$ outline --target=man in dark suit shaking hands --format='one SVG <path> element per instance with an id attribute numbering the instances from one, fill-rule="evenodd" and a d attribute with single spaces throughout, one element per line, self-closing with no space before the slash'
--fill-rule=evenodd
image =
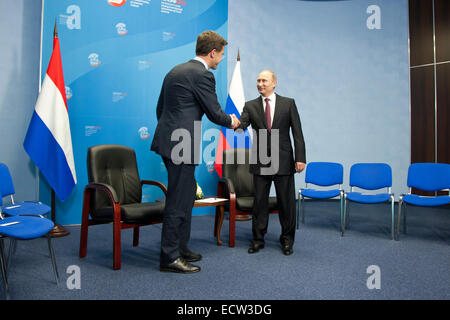
<path id="1" fill-rule="evenodd" d="M 216 69 L 223 58 L 224 50 L 227 43 L 222 37 L 213 31 L 205 31 L 198 36 L 196 46 L 196 58 L 174 67 L 165 77 L 158 102 L 156 112 L 158 123 L 150 149 L 161 155 L 168 172 L 168 193 L 166 199 L 161 240 L 160 270 L 168 272 L 191 273 L 200 271 L 200 267 L 190 263 L 201 260 L 201 255 L 193 252 L 187 247 L 190 236 L 192 209 L 196 193 L 195 168 L 198 163 L 198 156 L 200 151 L 201 133 L 201 119 L 205 113 L 212 122 L 222 126 L 233 128 L 240 124 L 235 115 L 228 115 L 223 112 L 217 100 L 214 75 L 207 69 Z"/>
<path id="2" fill-rule="evenodd" d="M 250 170 L 254 178 L 255 198 L 252 213 L 252 225 L 253 239 L 248 252 L 251 254 L 257 252 L 264 247 L 264 235 L 267 230 L 269 209 L 268 202 L 271 184 L 274 180 L 279 211 L 279 218 L 282 229 L 280 240 L 283 254 L 288 255 L 293 253 L 293 246 L 295 234 L 295 208 L 296 204 L 295 195 L 294 173 L 303 171 L 306 165 L 305 146 L 300 119 L 294 99 L 280 96 L 274 92 L 277 82 L 276 74 L 269 70 L 263 70 L 257 78 L 257 88 L 261 96 L 245 103 L 240 119 L 241 123 L 239 127 L 243 129 L 251 125 L 254 133 L 252 148 L 252 155 L 256 154 L 256 158 L 251 159 Z M 271 159 L 270 163 L 264 163 L 262 155 L 266 155 Z M 294 152 L 291 144 L 290 131 L 292 131 L 294 146 Z"/>

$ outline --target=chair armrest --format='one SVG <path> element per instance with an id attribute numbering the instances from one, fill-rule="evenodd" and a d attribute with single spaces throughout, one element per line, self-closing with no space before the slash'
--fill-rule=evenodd
<path id="1" fill-rule="evenodd" d="M 218 182 L 220 184 L 224 184 L 227 188 L 227 189 L 230 194 L 236 194 L 234 186 L 233 181 L 227 178 L 220 178 Z M 220 196 L 219 194 L 218 196 Z"/>
<path id="2" fill-rule="evenodd" d="M 162 190 L 166 197 L 167 197 L 167 187 L 162 183 L 157 181 L 149 180 L 141 180 L 141 186 L 146 185 L 153 185 L 158 187 Z"/>
<path id="3" fill-rule="evenodd" d="M 218 197 L 224 197 L 229 199 L 229 204 L 230 212 L 235 212 L 236 208 L 236 194 L 233 182 L 229 179 L 225 178 L 220 178 L 218 182 Z M 224 185 L 226 188 L 227 191 L 228 189 L 228 193 L 225 197 L 224 194 L 227 192 L 225 192 Z"/>
<path id="4" fill-rule="evenodd" d="M 103 183 L 93 183 L 86 185 L 85 190 L 101 190 L 105 192 L 109 197 L 113 203 L 119 203 L 119 199 L 113 187 L 110 185 Z"/>

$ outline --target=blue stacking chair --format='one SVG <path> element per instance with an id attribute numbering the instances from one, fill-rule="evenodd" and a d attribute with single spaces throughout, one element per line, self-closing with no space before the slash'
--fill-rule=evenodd
<path id="1" fill-rule="evenodd" d="M 350 192 L 344 194 L 344 212 L 342 222 L 342 230 L 345 230 L 346 222 L 348 215 L 347 209 L 349 201 L 366 204 L 374 204 L 378 203 L 391 202 L 391 232 L 392 240 L 395 240 L 394 223 L 394 196 L 391 191 L 392 185 L 392 171 L 390 165 L 383 163 L 359 163 L 352 165 L 350 171 Z M 377 190 L 385 188 L 387 189 L 385 193 L 369 194 L 364 194 L 360 192 L 355 192 L 354 187 L 366 190 Z"/>
<path id="2" fill-rule="evenodd" d="M 9 196 L 11 200 L 11 204 L 1 207 L 1 212 L 7 216 L 28 215 L 45 215 L 50 212 L 51 208 L 48 206 L 40 202 L 30 201 L 15 203 L 14 198 L 15 191 L 12 179 L 10 172 L 8 168 L 4 163 L 0 163 L 0 192 L 1 198 Z"/>
<path id="3" fill-rule="evenodd" d="M 8 267 L 11 263 L 13 252 L 16 246 L 16 240 L 30 240 L 46 236 L 57 284 L 59 278 L 54 255 L 54 251 L 51 242 L 50 232 L 55 225 L 52 221 L 42 216 L 52 210 L 47 205 L 37 202 L 27 202 L 15 203 L 13 196 L 15 192 L 10 173 L 6 165 L 0 163 L 0 267 L 4 284 L 7 299 L 9 298 L 9 294 L 7 276 L 7 271 Z M 12 205 L 3 206 L 3 196 L 11 196 Z M 4 242 L 6 238 L 10 238 L 10 245 L 7 260 L 6 253 Z M 10 216 L 5 218 L 4 214 Z"/>
<path id="4" fill-rule="evenodd" d="M 341 230 L 343 234 L 342 225 L 343 197 L 344 191 L 342 187 L 343 181 L 343 167 L 341 163 L 325 162 L 312 162 L 307 165 L 305 177 L 306 188 L 300 189 L 298 195 L 297 226 L 297 230 L 299 227 L 299 223 L 300 211 L 302 216 L 302 224 L 305 221 L 304 198 L 307 198 L 320 200 L 333 198 L 339 196 L 340 198 L 340 208 Z M 316 188 L 308 188 L 309 184 L 323 187 L 327 187 L 339 185 L 339 189 L 323 190 L 319 190 Z"/>
<path id="5" fill-rule="evenodd" d="M 54 223 L 50 220 L 41 216 L 17 216 L 4 218 L 0 212 L 0 267 L 4 284 L 6 298 L 9 299 L 9 289 L 7 277 L 8 271 L 8 267 L 11 263 L 13 242 L 17 240 L 28 240 L 40 238 L 46 236 L 47 238 L 48 246 L 53 267 L 56 282 L 58 285 L 59 279 L 54 252 L 51 241 L 50 232 L 54 226 Z M 7 259 L 6 256 L 4 241 L 8 237 L 11 241 Z M 2 204 L 2 200 L 0 197 L 0 207 Z"/>
<path id="6" fill-rule="evenodd" d="M 406 204 L 423 207 L 435 207 L 450 204 L 450 164 L 438 163 L 415 163 L 410 165 L 408 170 L 407 185 L 409 188 L 409 193 L 401 195 L 399 198 L 399 206 L 397 230 L 397 235 L 399 236 L 400 231 L 402 207 L 405 203 L 405 211 L 403 217 L 403 232 L 406 233 Z M 413 187 L 425 191 L 437 192 L 438 191 L 448 191 L 449 195 L 422 196 L 413 194 L 411 192 Z"/>

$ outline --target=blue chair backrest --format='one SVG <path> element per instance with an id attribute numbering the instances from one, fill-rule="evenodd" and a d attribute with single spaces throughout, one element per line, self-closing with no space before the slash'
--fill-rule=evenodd
<path id="1" fill-rule="evenodd" d="M 438 163 L 415 163 L 410 165 L 408 173 L 407 183 L 408 187 L 412 187 L 420 189 L 426 191 L 437 191 L 445 189 L 450 189 L 450 164 Z"/>
<path id="2" fill-rule="evenodd" d="M 310 183 L 321 186 L 328 186 L 335 185 L 343 183 L 343 168 L 342 164 L 338 163 L 328 162 L 312 162 L 308 164 L 306 169 L 305 182 Z"/>
<path id="3" fill-rule="evenodd" d="M 16 194 L 15 193 L 15 189 L 14 188 L 12 179 L 8 168 L 5 164 L 1 163 L 0 164 L 0 193 L 1 197 L 3 197 Z"/>
<path id="4" fill-rule="evenodd" d="M 392 186 L 392 172 L 391 168 L 388 164 L 382 163 L 359 163 L 352 165 L 350 171 L 350 187 L 357 187 L 368 190 L 374 190 L 378 189 Z"/>

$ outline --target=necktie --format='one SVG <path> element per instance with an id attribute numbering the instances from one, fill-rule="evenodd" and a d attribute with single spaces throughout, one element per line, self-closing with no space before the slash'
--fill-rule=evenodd
<path id="1" fill-rule="evenodd" d="M 265 114 L 267 125 L 268 130 L 270 131 L 271 129 L 271 114 L 270 105 L 269 103 L 270 99 L 266 98 L 265 101 L 266 103 Z"/>

